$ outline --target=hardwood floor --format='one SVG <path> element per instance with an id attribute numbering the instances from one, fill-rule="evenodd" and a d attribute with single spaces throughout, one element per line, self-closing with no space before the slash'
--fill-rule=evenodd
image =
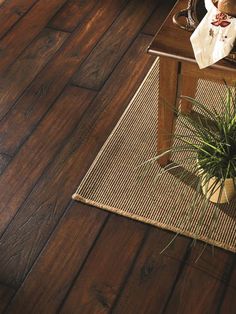
<path id="1" fill-rule="evenodd" d="M 90 0 L 0 0 L 0 209 L 0 313 L 32 314 L 37 313 L 87 313 L 154 314 L 165 313 L 228 314 L 236 312 L 236 260 L 234 254 L 215 248 L 213 256 L 211 247 L 206 248 L 200 259 L 196 262 L 203 249 L 203 243 L 198 243 L 194 246 L 189 238 L 179 236 L 164 253 L 159 253 L 173 237 L 172 233 L 109 213 L 71 200 L 71 196 L 145 76 L 154 60 L 145 50 L 175 1 L 171 0 Z"/>

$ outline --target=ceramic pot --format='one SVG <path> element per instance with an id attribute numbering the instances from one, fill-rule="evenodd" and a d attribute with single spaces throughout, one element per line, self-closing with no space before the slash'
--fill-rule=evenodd
<path id="1" fill-rule="evenodd" d="M 210 178 L 207 182 L 206 178 L 203 176 L 201 176 L 201 184 L 203 193 L 210 202 L 217 203 L 223 204 L 221 203 L 227 203 L 231 201 L 235 195 L 236 192 L 235 185 L 236 180 L 231 178 L 226 179 L 222 185 L 222 180 L 221 182 L 217 182 L 218 179 L 215 177 Z"/>

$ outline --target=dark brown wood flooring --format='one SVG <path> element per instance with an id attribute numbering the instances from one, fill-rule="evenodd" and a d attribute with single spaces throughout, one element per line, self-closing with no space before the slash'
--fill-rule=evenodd
<path id="1" fill-rule="evenodd" d="M 154 59 L 146 53 L 146 49 L 175 0 L 88 0 L 0 0 L 0 203 L 0 312 L 21 314 L 50 313 L 80 314 L 89 313 L 149 314 L 168 313 L 225 314 L 236 313 L 236 275 L 234 254 L 216 248 L 206 247 L 200 259 L 196 262 L 204 247 L 201 242 L 193 246 L 190 239 L 179 236 L 164 253 L 159 253 L 173 237 L 172 233 L 72 201 L 71 196 L 148 71 Z"/>

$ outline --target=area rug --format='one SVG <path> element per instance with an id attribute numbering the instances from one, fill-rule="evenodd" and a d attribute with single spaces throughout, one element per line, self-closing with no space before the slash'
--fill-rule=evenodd
<path id="1" fill-rule="evenodd" d="M 196 207 L 190 218 L 191 204 L 195 191 L 195 187 L 189 184 L 190 179 L 180 180 L 179 175 L 179 168 L 170 170 L 159 176 L 161 169 L 156 162 L 150 163 L 146 167 L 139 166 L 156 155 L 157 131 L 158 121 L 157 117 L 159 78 L 159 60 L 157 59 L 137 92 L 102 148 L 73 196 L 74 199 L 97 207 L 121 215 L 193 238 L 236 253 L 236 200 L 226 205 L 217 205 L 210 203 L 205 207 L 203 206 L 204 198 L 200 196 Z M 196 95 L 197 100 L 208 103 L 210 108 L 211 104 L 219 102 L 219 93 L 215 90 L 224 92 L 225 85 L 199 80 Z M 189 169 L 189 161 L 191 156 L 186 156 L 186 164 L 181 165 L 183 171 L 189 172 L 189 179 L 192 175 Z M 178 164 L 179 156 L 172 155 L 172 160 Z M 187 132 L 179 127 L 178 121 L 176 127 L 177 132 Z"/>

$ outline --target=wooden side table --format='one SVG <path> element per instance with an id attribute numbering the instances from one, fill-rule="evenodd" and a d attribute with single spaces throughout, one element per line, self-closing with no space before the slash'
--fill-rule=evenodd
<path id="1" fill-rule="evenodd" d="M 187 8 L 188 4 L 188 0 L 178 0 L 176 4 L 159 30 L 148 49 L 148 53 L 153 54 L 160 57 L 159 107 L 158 112 L 158 130 L 157 151 L 161 152 L 169 149 L 172 144 L 172 139 L 171 135 L 174 129 L 174 111 L 170 106 L 178 106 L 178 95 L 185 95 L 194 97 L 196 89 L 197 82 L 199 78 L 216 81 L 221 81 L 225 80 L 229 85 L 236 81 L 236 66 L 227 60 L 222 60 L 210 67 L 200 70 L 195 60 L 194 55 L 190 41 L 190 37 L 191 33 L 181 29 L 172 23 L 172 18 L 175 13 Z M 191 106 L 188 102 L 181 100 L 181 110 L 187 112 L 191 110 Z M 165 166 L 169 161 L 171 155 L 166 155 L 159 159 L 160 166 Z"/>

